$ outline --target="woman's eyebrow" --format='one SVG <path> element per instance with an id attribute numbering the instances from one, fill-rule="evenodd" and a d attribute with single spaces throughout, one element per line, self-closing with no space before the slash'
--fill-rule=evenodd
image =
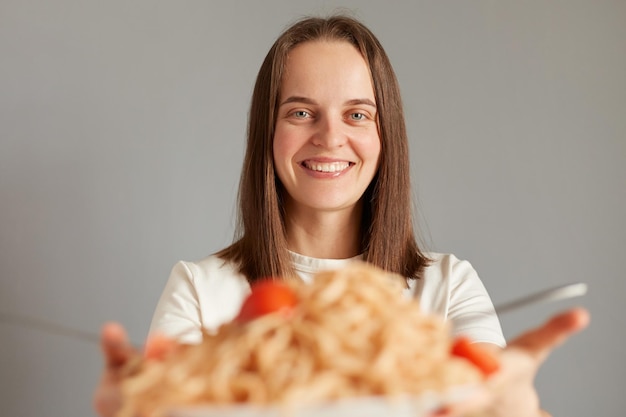
<path id="1" fill-rule="evenodd" d="M 376 104 L 371 100 L 367 98 L 364 98 L 360 99 L 356 99 L 348 100 L 345 105 L 367 105 L 372 107 L 375 109 L 377 108 Z"/>
<path id="2" fill-rule="evenodd" d="M 316 101 L 307 97 L 299 96 L 290 96 L 281 103 L 280 106 L 290 103 L 301 103 L 315 105 L 318 103 Z M 367 105 L 372 107 L 376 109 L 377 107 L 375 103 L 371 100 L 367 98 L 358 98 L 356 99 L 352 99 L 345 102 L 345 105 Z"/>
<path id="3" fill-rule="evenodd" d="M 290 96 L 281 103 L 280 106 L 290 103 L 301 103 L 314 105 L 317 104 L 315 101 L 309 98 L 301 96 Z"/>

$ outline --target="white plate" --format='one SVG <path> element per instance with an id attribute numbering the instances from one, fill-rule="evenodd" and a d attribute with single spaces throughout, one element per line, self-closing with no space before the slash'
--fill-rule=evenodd
<path id="1" fill-rule="evenodd" d="M 310 405 L 289 409 L 272 406 L 237 405 L 227 406 L 216 406 L 200 405 L 172 410 L 167 417 L 323 417 L 344 417 L 348 416 L 371 417 L 424 417 L 443 406 L 463 401 L 468 399 L 477 392 L 477 387 L 464 386 L 451 389 L 444 394 L 440 393 L 430 392 L 417 397 L 405 397 L 392 399 L 379 397 L 370 397 L 350 398 L 322 404 Z"/>

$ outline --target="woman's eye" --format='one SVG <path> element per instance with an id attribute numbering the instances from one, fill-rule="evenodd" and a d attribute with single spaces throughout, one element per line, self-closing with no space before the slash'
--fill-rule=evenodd
<path id="1" fill-rule="evenodd" d="M 294 117 L 299 118 L 305 118 L 309 116 L 309 113 L 306 111 L 301 110 L 299 111 L 295 111 L 293 114 Z"/>
<path id="2" fill-rule="evenodd" d="M 354 113 L 351 113 L 350 115 L 350 119 L 352 120 L 359 121 L 365 119 L 366 117 L 363 113 L 359 113 L 358 112 Z"/>

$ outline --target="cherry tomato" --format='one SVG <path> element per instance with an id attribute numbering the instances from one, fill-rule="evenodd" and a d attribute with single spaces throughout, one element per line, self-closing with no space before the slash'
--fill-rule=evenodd
<path id="1" fill-rule="evenodd" d="M 294 307 L 298 302 L 297 297 L 293 290 L 283 282 L 272 280 L 262 280 L 251 285 L 251 292 L 245 300 L 237 317 L 236 320 L 243 322 L 252 320 L 263 315 L 283 310 L 288 310 Z"/>
<path id="2" fill-rule="evenodd" d="M 472 363 L 486 376 L 490 375 L 498 370 L 500 366 L 498 358 L 493 353 L 477 344 L 472 343 L 467 337 L 458 337 L 453 343 L 451 351 L 452 355 L 461 357 L 467 359 Z"/>

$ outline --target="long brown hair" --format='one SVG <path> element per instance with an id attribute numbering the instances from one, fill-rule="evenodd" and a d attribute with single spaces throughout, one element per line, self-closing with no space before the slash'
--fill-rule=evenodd
<path id="1" fill-rule="evenodd" d="M 234 243 L 217 254 L 224 259 L 236 262 L 240 271 L 251 282 L 264 277 L 293 277 L 294 273 L 287 245 L 283 204 L 284 189 L 275 172 L 272 145 L 282 77 L 289 52 L 300 43 L 317 40 L 336 40 L 349 42 L 362 54 L 371 71 L 378 114 L 378 126 L 381 143 L 380 167 L 363 196 L 363 210 L 361 226 L 361 249 L 370 263 L 408 278 L 419 278 L 423 268 L 429 261 L 418 247 L 413 229 L 408 143 L 399 86 L 391 64 L 381 44 L 369 29 L 355 19 L 345 16 L 333 16 L 328 18 L 311 17 L 299 21 L 284 31 L 274 43 L 264 60 L 258 74 L 253 92 L 249 118 L 247 147 L 240 181 L 238 221 Z"/>

